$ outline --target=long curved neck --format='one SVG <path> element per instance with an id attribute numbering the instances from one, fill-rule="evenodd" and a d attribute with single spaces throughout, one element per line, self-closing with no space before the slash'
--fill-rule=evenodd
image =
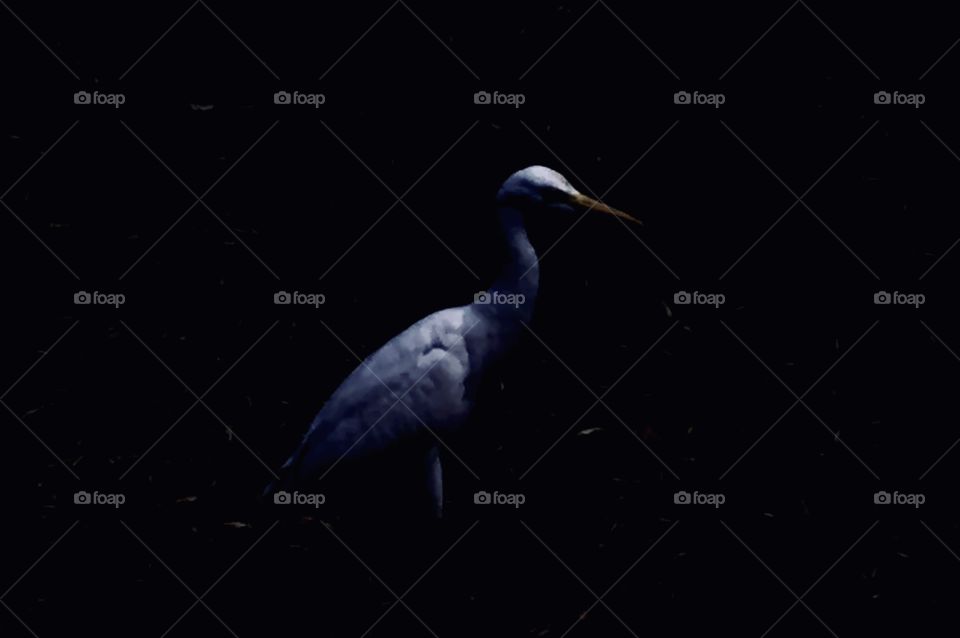
<path id="1" fill-rule="evenodd" d="M 539 266 L 536 253 L 528 238 L 524 227 L 521 212 L 509 207 L 501 207 L 499 211 L 502 228 L 506 243 L 506 262 L 500 275 L 488 290 L 496 307 L 502 305 L 504 310 L 524 321 L 532 319 L 533 309 L 539 286 Z M 519 305 L 501 304 L 504 299 L 520 301 Z"/>

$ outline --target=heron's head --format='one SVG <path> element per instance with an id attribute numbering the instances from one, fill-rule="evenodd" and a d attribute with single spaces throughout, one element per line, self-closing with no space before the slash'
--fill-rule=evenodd
<path id="1" fill-rule="evenodd" d="M 577 191 L 563 175 L 549 168 L 541 166 L 530 166 L 514 173 L 502 185 L 497 195 L 497 203 L 502 206 L 508 206 L 524 212 L 548 210 L 567 212 L 592 211 L 613 215 L 640 224 L 639 220 Z"/>

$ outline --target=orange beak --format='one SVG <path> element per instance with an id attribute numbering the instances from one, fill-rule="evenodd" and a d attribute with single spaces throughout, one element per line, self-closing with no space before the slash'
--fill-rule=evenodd
<path id="1" fill-rule="evenodd" d="M 590 211 L 595 211 L 615 216 L 637 224 L 642 225 L 641 221 L 626 213 L 617 209 L 610 207 L 599 201 L 579 193 L 570 196 L 570 203 L 577 207 Z"/>

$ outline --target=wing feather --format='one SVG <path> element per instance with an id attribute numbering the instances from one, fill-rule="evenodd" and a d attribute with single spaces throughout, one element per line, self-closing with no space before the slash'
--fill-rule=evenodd
<path id="1" fill-rule="evenodd" d="M 284 465 L 286 476 L 281 482 L 288 490 L 292 485 L 317 477 L 322 470 L 343 457 L 358 457 L 375 453 L 422 432 L 424 424 L 436 431 L 459 425 L 468 415 L 470 399 L 464 390 L 471 372 L 470 358 L 464 336 L 472 328 L 467 321 L 476 321 L 464 306 L 440 311 L 417 322 L 373 353 L 348 376 L 318 412 L 298 449 Z"/>

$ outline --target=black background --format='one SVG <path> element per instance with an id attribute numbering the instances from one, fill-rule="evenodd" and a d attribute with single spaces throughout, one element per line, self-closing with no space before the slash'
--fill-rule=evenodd
<path id="1" fill-rule="evenodd" d="M 958 149 L 956 74 L 956 23 L 944 6 L 772 2 L 759 8 L 657 3 L 492 3 L 438 6 L 414 1 L 332 6 L 202 4 L 56 6 L 11 1 L 0 13 L 3 54 L 1 265 L 4 281 L 2 460 L 5 500 L 0 636 L 163 635 L 225 635 L 279 635 L 292 629 L 333 637 L 366 635 L 548 636 L 577 635 L 762 635 L 803 595 L 767 636 L 952 632 L 960 542 L 956 505 L 956 383 L 960 376 L 955 303 Z M 441 522 L 360 519 L 259 503 L 258 496 L 324 400 L 362 357 L 417 319 L 437 309 L 466 303 L 495 276 L 500 255 L 492 198 L 505 176 L 529 164 L 551 165 L 579 188 L 643 219 L 639 230 L 602 217 L 532 219 L 531 234 L 541 253 L 541 293 L 531 331 L 474 421 L 444 452 L 447 514 Z M 72 504 L 75 490 L 122 492 L 128 502 L 118 510 Z M 527 503 L 517 510 L 472 504 L 478 489 L 524 493 Z M 273 305 L 278 289 L 324 293 L 320 309 Z M 924 493 L 921 509 L 872 504 L 875 490 Z M 122 308 L 73 305 L 77 290 L 124 293 Z M 873 305 L 877 290 L 924 293 L 921 308 Z M 724 293 L 722 308 L 675 305 L 677 290 Z M 680 489 L 726 495 L 720 509 L 673 504 Z M 320 109 L 272 103 L 278 90 L 324 93 Z M 124 93 L 122 108 L 73 104 L 78 90 Z M 878 90 L 925 94 L 922 108 L 873 104 Z M 472 103 L 479 90 L 524 93 L 522 108 Z M 724 93 L 722 108 L 675 104 L 678 90 Z"/>

